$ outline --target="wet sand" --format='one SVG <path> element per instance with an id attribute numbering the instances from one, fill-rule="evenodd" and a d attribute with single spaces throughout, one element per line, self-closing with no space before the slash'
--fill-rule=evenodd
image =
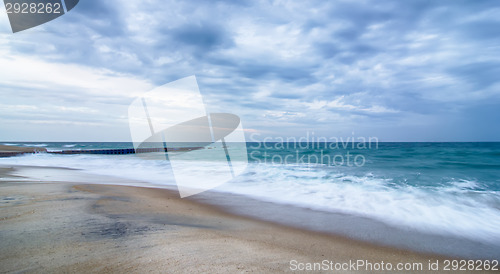
<path id="1" fill-rule="evenodd" d="M 44 152 L 48 151 L 44 148 L 36 147 L 24 147 L 14 146 L 0 145 L 0 157 L 9 157 L 27 153 L 33 153 Z"/>
<path id="2" fill-rule="evenodd" d="M 428 270 L 428 262 L 439 260 L 441 267 L 445 258 L 440 256 L 424 254 L 378 246 L 341 237 L 294 228 L 228 213 L 212 206 L 185 199 L 180 199 L 176 191 L 142 187 L 91 184 L 98 176 L 86 178 L 75 172 L 74 179 L 66 182 L 54 182 L 49 179 L 42 182 L 23 177 L 22 168 L 0 168 L 0 272 L 142 272 L 162 273 L 169 272 L 221 272 L 225 273 L 246 272 L 266 273 L 290 271 L 301 263 L 321 263 L 326 260 L 338 263 L 361 260 L 373 263 L 391 263 L 395 268 L 398 263 L 421 263 L 423 271 L 403 271 L 402 273 L 440 272 Z M 371 273 L 362 267 L 355 271 L 341 271 L 345 273 Z M 103 178 L 104 182 L 110 178 Z"/>

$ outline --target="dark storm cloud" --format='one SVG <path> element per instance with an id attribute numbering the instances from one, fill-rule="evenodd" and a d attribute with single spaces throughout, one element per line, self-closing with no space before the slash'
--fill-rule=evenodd
<path id="1" fill-rule="evenodd" d="M 314 72 L 314 67 L 310 67 L 302 66 L 296 63 L 290 64 L 285 64 L 279 65 L 271 64 L 264 62 L 246 62 L 237 65 L 237 70 L 238 74 L 242 77 L 249 78 L 257 80 L 272 79 L 279 79 L 283 81 L 290 82 L 300 82 L 308 84 L 316 80 L 312 75 L 313 70 Z"/>
<path id="2" fill-rule="evenodd" d="M 350 39 L 357 37 L 361 28 L 365 27 L 370 24 L 388 21 L 394 18 L 396 14 L 389 3 L 389 6 L 384 6 L 384 3 L 371 3 L 374 5 L 367 5 L 363 3 L 358 3 L 353 1 L 351 2 L 338 2 L 332 4 L 328 14 L 330 19 L 340 20 L 353 27 L 351 27 L 339 32 L 339 36 Z"/>
<path id="3" fill-rule="evenodd" d="M 217 26 L 208 24 L 187 24 L 178 28 L 171 30 L 172 36 L 173 39 L 181 43 L 198 48 L 200 50 L 210 50 L 214 48 L 220 47 L 224 47 L 232 45 L 232 42 L 221 26 Z"/>
<path id="4" fill-rule="evenodd" d="M 490 61 L 488 62 L 480 62 L 470 63 L 463 65 L 450 68 L 450 73 L 454 75 L 458 78 L 465 82 L 472 84 L 475 88 L 479 89 L 486 88 L 496 83 L 500 83 L 500 62 L 494 62 Z"/>
<path id="5" fill-rule="evenodd" d="M 223 25 L 218 25 L 210 22 L 190 23 L 191 22 L 172 28 L 165 28 L 160 31 L 160 38 L 156 43 L 158 52 L 168 51 L 169 50 L 177 52 L 182 55 L 192 56 L 190 58 L 199 58 L 199 61 L 204 63 L 207 62 L 206 58 L 221 50 L 227 49 L 233 47 L 234 43 L 232 39 L 232 35 L 227 31 Z"/>
<path id="6" fill-rule="evenodd" d="M 460 26 L 460 31 L 465 38 L 480 39 L 493 39 L 497 40 L 500 36 L 500 22 L 491 20 L 481 20 L 481 21 L 466 23 Z"/>
<path id="7" fill-rule="evenodd" d="M 94 32 L 107 37 L 118 37 L 125 34 L 125 25 L 126 15 L 121 14 L 119 6 L 115 1 L 81 1 L 79 4 L 77 10 L 76 8 L 70 11 L 72 18 L 66 18 L 68 23 L 72 21 L 80 26 L 85 26 Z"/>

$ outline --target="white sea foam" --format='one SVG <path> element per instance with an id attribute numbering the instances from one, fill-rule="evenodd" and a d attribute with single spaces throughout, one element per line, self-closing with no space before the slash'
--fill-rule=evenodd
<path id="1" fill-rule="evenodd" d="M 376 219 L 395 226 L 412 228 L 426 232 L 451 234 L 492 243 L 500 243 L 500 191 L 477 191 L 478 183 L 472 180 L 457 180 L 445 185 L 419 187 L 403 184 L 395 184 L 391 178 L 379 178 L 368 172 L 363 175 L 346 174 L 331 168 L 284 165 L 250 164 L 245 173 L 233 180 L 219 187 L 217 191 L 247 195 L 261 200 L 327 211 L 342 212 Z M 90 173 L 114 176 L 144 181 L 161 186 L 175 185 L 172 174 L 166 161 L 160 160 L 145 160 L 133 155 L 64 155 L 36 154 L 7 158 L 0 158 L 0 164 L 47 166 L 55 166 L 82 169 Z M 196 162 L 196 165 L 186 164 L 185 168 L 201 173 L 209 172 L 212 168 L 210 163 Z"/>
<path id="2" fill-rule="evenodd" d="M 45 147 L 48 145 L 46 144 L 23 144 L 23 146 L 34 147 Z"/>
<path id="3" fill-rule="evenodd" d="M 312 176 L 303 176 L 291 170 L 277 166 L 256 165 L 249 168 L 247 175 L 236 179 L 233 183 L 225 185 L 221 190 L 248 195 L 271 202 L 292 204 L 319 210 L 333 211 L 359 215 L 377 219 L 396 226 L 412 227 L 422 231 L 435 233 L 452 234 L 465 237 L 500 243 L 500 212 L 498 208 L 500 204 L 500 193 L 495 191 L 479 192 L 471 189 L 476 183 L 464 180 L 456 182 L 449 187 L 419 187 L 404 185 L 395 187 L 391 179 L 376 178 L 369 174 L 365 176 L 356 176 L 333 172 L 325 177 L 325 171 L 314 171 Z"/>

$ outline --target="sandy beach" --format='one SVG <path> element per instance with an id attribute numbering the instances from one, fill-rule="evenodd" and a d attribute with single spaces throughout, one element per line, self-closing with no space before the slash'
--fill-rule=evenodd
<path id="1" fill-rule="evenodd" d="M 186 199 L 180 199 L 178 193 L 173 190 L 126 186 L 92 184 L 92 180 L 99 180 L 98 176 L 84 176 L 72 170 L 28 167 L 1 167 L 0 172 L 0 260 L 0 272 L 107 272 L 111 273 L 140 272 L 162 273 L 207 272 L 254 272 L 258 273 L 285 272 L 307 267 L 307 263 L 346 263 L 359 260 L 374 263 L 391 263 L 395 268 L 398 263 L 409 264 L 422 263 L 422 270 L 403 271 L 405 273 L 440 272 L 427 269 L 429 261 L 443 263 L 445 257 L 383 247 L 335 236 L 280 225 L 227 213 L 215 207 Z M 51 173 L 63 172 L 75 175 L 72 181 L 63 182 L 50 180 L 44 181 L 22 176 L 23 170 L 36 169 Z M 341 272 L 348 273 L 369 273 L 362 267 L 355 270 L 349 269 Z M 103 178 L 104 182 L 110 178 Z"/>

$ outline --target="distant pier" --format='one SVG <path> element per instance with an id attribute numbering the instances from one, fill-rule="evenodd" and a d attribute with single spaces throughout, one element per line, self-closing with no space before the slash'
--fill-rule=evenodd
<path id="1" fill-rule="evenodd" d="M 101 149 L 79 150 L 68 150 L 52 151 L 48 151 L 44 148 L 34 147 L 21 147 L 0 145 L 0 157 L 9 157 L 24 154 L 43 153 L 72 155 L 70 154 L 105 154 L 110 155 L 131 154 L 142 153 L 165 152 L 181 152 L 201 149 L 204 147 L 189 147 L 169 148 L 167 151 L 167 148 L 141 148 L 135 149 L 131 148 L 127 149 Z"/>

